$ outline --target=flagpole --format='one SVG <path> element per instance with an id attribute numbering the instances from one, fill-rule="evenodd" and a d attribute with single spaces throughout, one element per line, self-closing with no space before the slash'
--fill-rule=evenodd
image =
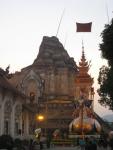
<path id="1" fill-rule="evenodd" d="M 64 49 L 67 41 L 67 35 L 66 33 L 64 44 Z"/>
<path id="2" fill-rule="evenodd" d="M 59 31 L 60 27 L 62 20 L 62 19 L 64 15 L 65 9 L 64 9 L 60 19 L 60 21 L 58 25 L 56 36 L 57 38 Z"/>

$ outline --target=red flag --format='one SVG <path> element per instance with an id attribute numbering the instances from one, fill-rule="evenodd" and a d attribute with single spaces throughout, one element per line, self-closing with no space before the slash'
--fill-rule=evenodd
<path id="1" fill-rule="evenodd" d="M 88 23 L 76 23 L 76 28 L 77 26 L 76 31 L 77 32 L 91 32 L 91 30 L 92 22 Z"/>

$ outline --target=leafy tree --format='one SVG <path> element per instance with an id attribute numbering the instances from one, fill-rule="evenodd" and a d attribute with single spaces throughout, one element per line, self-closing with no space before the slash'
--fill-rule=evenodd
<path id="1" fill-rule="evenodd" d="M 112 18 L 111 24 L 109 24 L 105 25 L 105 28 L 101 34 L 102 39 L 102 43 L 100 45 L 100 50 L 103 58 L 104 58 L 108 60 L 108 65 L 113 67 L 113 20 Z"/>
<path id="2" fill-rule="evenodd" d="M 103 58 L 105 58 L 108 62 L 108 66 L 102 66 L 100 69 L 98 80 L 99 85 L 100 83 L 100 87 L 97 91 L 100 97 L 99 102 L 102 105 L 110 107 L 108 108 L 112 110 L 113 110 L 113 18 L 111 22 L 112 23 L 105 25 L 105 28 L 101 34 L 102 39 L 102 43 L 100 45 L 100 50 Z"/>

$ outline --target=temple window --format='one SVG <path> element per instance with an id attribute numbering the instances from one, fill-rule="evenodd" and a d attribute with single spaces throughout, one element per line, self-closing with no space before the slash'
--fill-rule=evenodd
<path id="1" fill-rule="evenodd" d="M 7 100 L 4 106 L 4 134 L 10 134 L 10 127 L 11 113 L 12 109 L 11 102 L 9 99 L 8 102 Z"/>
<path id="2" fill-rule="evenodd" d="M 19 135 L 20 133 L 19 132 L 20 128 L 21 118 L 22 109 L 21 105 L 17 105 L 15 108 L 15 130 L 14 128 L 15 132 L 15 135 Z"/>

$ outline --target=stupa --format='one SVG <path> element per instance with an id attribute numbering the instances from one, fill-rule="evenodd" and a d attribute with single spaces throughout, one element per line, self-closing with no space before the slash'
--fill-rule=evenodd
<path id="1" fill-rule="evenodd" d="M 83 136 L 90 134 L 99 134 L 101 130 L 101 127 L 99 123 L 96 119 L 94 113 L 94 94 L 94 88 L 92 87 L 93 83 L 93 79 L 88 73 L 88 72 L 90 68 L 90 62 L 87 62 L 85 58 L 84 49 L 83 43 L 82 45 L 82 55 L 80 63 L 79 61 L 78 71 L 78 75 L 76 76 L 75 83 L 77 88 L 75 93 L 76 93 L 75 97 L 76 97 L 74 101 L 74 106 L 75 108 L 73 114 L 74 119 L 72 121 L 69 126 L 69 131 L 71 136 L 71 134 Z"/>

